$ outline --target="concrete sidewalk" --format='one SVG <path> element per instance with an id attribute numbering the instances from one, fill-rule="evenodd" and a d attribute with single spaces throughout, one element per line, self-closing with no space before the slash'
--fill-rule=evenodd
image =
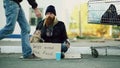
<path id="1" fill-rule="evenodd" d="M 48 59 L 40 61 L 27 60 L 27 61 L 20 59 L 19 58 L 22 54 L 21 49 L 21 45 L 20 40 L 4 40 L 0 41 L 0 68 L 119 68 L 120 66 L 120 49 L 116 49 L 108 48 L 108 52 L 107 50 L 108 55 L 106 57 L 105 54 L 106 49 L 105 48 L 101 48 L 99 49 L 98 47 L 98 49 L 100 56 L 98 58 L 94 58 L 91 56 L 91 52 L 90 47 L 93 46 L 104 46 L 108 45 L 119 46 L 120 44 L 120 42 L 119 41 L 107 40 L 104 42 L 90 42 L 90 40 L 80 40 L 72 42 L 71 41 L 71 46 L 67 53 L 78 53 L 82 54 L 82 58 L 76 59 L 75 58 L 71 59 L 63 59 L 59 61 L 58 61 L 54 59 Z"/>
<path id="2" fill-rule="evenodd" d="M 94 58 L 89 55 L 83 55 L 83 58 L 79 59 L 63 59 L 59 61 L 55 60 L 56 59 L 52 60 L 48 60 L 36 61 L 30 60 L 28 61 L 22 60 L 18 58 L 21 54 L 0 54 L 0 68 L 119 68 L 120 66 L 120 56 L 99 56 L 99 58 Z"/>
<path id="3" fill-rule="evenodd" d="M 83 39 L 85 40 L 81 39 L 83 40 L 72 41 L 71 44 L 71 46 L 68 51 L 68 53 L 74 53 L 87 54 L 91 54 L 91 49 L 90 48 L 91 46 L 98 47 L 104 47 L 102 48 L 97 48 L 97 50 L 98 50 L 100 55 L 106 55 L 106 48 L 107 50 L 107 55 L 120 55 L 120 46 L 120 41 L 108 40 L 103 41 L 105 42 L 101 42 L 101 40 L 95 39 L 93 40 Z M 1 40 L 0 43 L 0 53 L 22 53 L 21 44 L 20 39 L 11 39 L 13 40 L 9 39 L 3 39 L 5 40 Z M 119 47 L 118 49 L 116 48 L 107 48 L 104 46 L 115 46 Z M 97 40 L 98 42 L 95 41 Z"/>

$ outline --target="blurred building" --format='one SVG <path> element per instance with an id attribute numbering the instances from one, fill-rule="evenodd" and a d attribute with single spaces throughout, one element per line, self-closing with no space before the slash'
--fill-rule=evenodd
<path id="1" fill-rule="evenodd" d="M 92 36 L 90 35 L 96 36 L 100 36 L 100 32 L 99 34 L 100 30 L 101 30 L 105 28 L 106 28 L 107 32 L 106 30 L 107 34 L 104 36 L 111 36 L 112 30 L 111 32 L 112 28 L 112 27 L 108 25 L 109 26 L 102 26 L 98 24 L 92 24 L 88 23 L 88 0 L 36 0 L 38 4 L 38 7 L 42 13 L 44 19 L 46 7 L 49 5 L 54 5 L 56 9 L 57 18 L 62 21 L 64 21 L 64 22 L 66 26 L 67 32 L 69 36 Z M 27 0 L 24 0 L 21 4 L 24 10 L 27 20 L 31 26 L 31 33 L 32 35 L 35 30 L 36 24 L 42 19 L 40 18 L 36 18 L 34 13 L 31 7 L 28 3 Z M 3 26 L 4 27 L 6 21 L 5 14 L 3 6 L 3 0 L 0 0 L 0 6 L 1 10 L 0 15 L 0 30 Z M 20 34 L 20 26 L 19 28 L 18 23 L 16 23 L 14 34 Z"/>

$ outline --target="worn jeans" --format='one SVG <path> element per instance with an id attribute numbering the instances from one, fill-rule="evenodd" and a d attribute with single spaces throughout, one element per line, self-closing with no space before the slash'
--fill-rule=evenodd
<path id="1" fill-rule="evenodd" d="M 68 48 L 67 49 L 66 44 L 62 43 L 61 46 L 61 52 L 65 52 L 63 53 L 67 52 Z"/>
<path id="2" fill-rule="evenodd" d="M 3 0 L 4 7 L 5 11 L 6 19 L 6 26 L 5 24 L 4 29 L 3 27 L 0 31 L 0 40 L 9 35 L 10 34 L 12 34 L 14 30 L 16 22 L 17 21 L 21 29 L 21 35 L 22 49 L 23 56 L 24 58 L 29 56 L 30 54 L 31 56 L 32 48 L 31 50 L 29 39 L 30 27 L 25 17 L 24 11 L 23 11 L 22 7 L 15 2 L 11 0 Z"/>

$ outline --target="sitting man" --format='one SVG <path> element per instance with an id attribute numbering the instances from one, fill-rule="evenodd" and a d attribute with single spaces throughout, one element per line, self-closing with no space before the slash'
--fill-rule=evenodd
<path id="1" fill-rule="evenodd" d="M 61 43 L 61 58 L 64 58 L 65 57 L 64 54 L 68 49 L 70 46 L 70 42 L 69 42 L 66 30 L 64 23 L 65 22 L 60 21 L 56 18 L 56 14 L 55 7 L 53 5 L 49 5 L 46 10 L 45 14 L 46 18 L 38 23 L 37 28 L 36 26 L 36 30 L 40 30 L 41 32 L 41 38 L 45 41 L 43 42 L 47 42 L 50 43 L 48 42 L 53 43 Z"/>

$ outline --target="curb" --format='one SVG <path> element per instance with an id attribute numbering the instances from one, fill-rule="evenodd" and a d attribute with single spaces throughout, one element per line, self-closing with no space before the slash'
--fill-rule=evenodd
<path id="1" fill-rule="evenodd" d="M 22 53 L 22 47 L 20 46 L 0 46 L 0 53 Z M 91 50 L 90 47 L 73 47 L 71 46 L 66 53 L 69 53 L 67 54 L 72 53 L 77 54 L 75 53 L 84 54 L 91 54 Z M 111 48 L 107 49 L 107 54 L 106 52 L 106 48 L 97 48 L 97 50 L 99 53 L 99 55 L 107 55 L 105 56 L 110 55 L 120 55 L 120 49 L 113 49 Z"/>

